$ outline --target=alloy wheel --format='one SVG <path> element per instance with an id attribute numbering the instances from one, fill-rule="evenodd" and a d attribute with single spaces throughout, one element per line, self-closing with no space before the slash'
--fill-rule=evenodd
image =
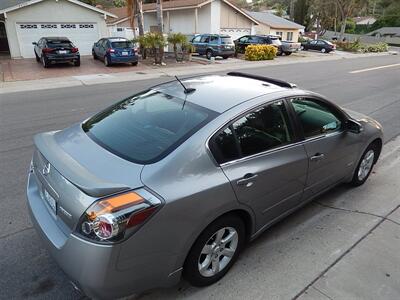
<path id="1" fill-rule="evenodd" d="M 238 234 L 235 228 L 231 227 L 223 227 L 213 234 L 210 238 L 206 243 L 203 248 L 198 259 L 198 269 L 201 275 L 205 277 L 211 277 L 217 274 L 225 268 L 229 263 L 233 257 L 238 247 Z"/>
<path id="2" fill-rule="evenodd" d="M 374 161 L 375 154 L 373 150 L 372 149 L 368 151 L 367 151 L 362 160 L 359 167 L 357 176 L 360 181 L 363 181 L 369 174 L 372 168 Z"/>

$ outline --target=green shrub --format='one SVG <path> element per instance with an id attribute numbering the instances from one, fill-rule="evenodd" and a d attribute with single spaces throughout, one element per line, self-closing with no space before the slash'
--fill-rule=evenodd
<path id="1" fill-rule="evenodd" d="M 275 58 L 277 53 L 277 49 L 275 46 L 269 45 L 250 45 L 246 47 L 245 54 L 245 59 L 250 61 L 271 60 Z"/>
<path id="2" fill-rule="evenodd" d="M 388 44 L 384 43 L 370 44 L 365 44 L 361 43 L 359 39 L 358 39 L 353 42 L 345 42 L 337 41 L 336 44 L 338 50 L 353 52 L 369 53 L 384 52 L 388 51 Z"/>

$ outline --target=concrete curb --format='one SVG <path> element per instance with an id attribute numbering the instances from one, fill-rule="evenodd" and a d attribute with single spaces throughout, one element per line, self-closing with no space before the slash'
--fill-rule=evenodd
<path id="1" fill-rule="evenodd" d="M 0 81 L 0 94 L 12 93 L 16 92 L 41 90 L 90 85 L 114 83 L 132 81 L 153 79 L 162 77 L 183 76 L 187 76 L 197 74 L 203 74 L 253 68 L 258 68 L 270 66 L 306 63 L 322 61 L 328 61 L 344 59 L 350 59 L 381 56 L 386 56 L 390 54 L 388 53 L 354 54 L 337 52 L 340 55 L 321 57 L 290 57 L 286 60 L 258 61 L 254 62 L 244 61 L 234 61 L 231 63 L 211 64 L 199 65 L 194 68 L 189 68 L 186 66 L 155 69 L 148 70 L 141 72 L 126 72 L 110 74 L 96 74 L 77 76 L 60 77 L 25 81 L 3 82 Z"/>

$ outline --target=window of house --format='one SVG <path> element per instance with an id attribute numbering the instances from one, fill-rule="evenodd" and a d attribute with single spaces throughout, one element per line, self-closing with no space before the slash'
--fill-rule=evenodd
<path id="1" fill-rule="evenodd" d="M 276 36 L 277 35 L 282 37 L 283 36 L 283 32 L 276 32 Z"/>
<path id="2" fill-rule="evenodd" d="M 121 32 L 124 31 L 124 28 L 118 27 L 117 30 L 117 32 Z"/>
<path id="3" fill-rule="evenodd" d="M 287 32 L 287 41 L 292 41 L 293 39 L 293 32 Z"/>
<path id="4" fill-rule="evenodd" d="M 293 98 L 291 102 L 300 122 L 302 125 L 305 138 L 308 138 L 340 130 L 342 125 L 338 112 L 324 103 L 320 101 L 314 99 L 302 98 Z"/>

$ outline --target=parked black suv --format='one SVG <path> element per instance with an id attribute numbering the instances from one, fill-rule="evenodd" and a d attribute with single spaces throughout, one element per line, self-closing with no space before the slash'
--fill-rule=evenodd
<path id="1" fill-rule="evenodd" d="M 79 50 L 68 38 L 64 37 L 43 37 L 37 42 L 33 42 L 35 55 L 37 61 L 42 63 L 46 69 L 50 64 L 62 63 L 66 63 L 71 62 L 76 66 L 80 66 L 80 55 Z"/>
<path id="2" fill-rule="evenodd" d="M 235 45 L 236 53 L 245 53 L 245 50 L 248 45 L 261 44 L 266 44 L 276 46 L 278 51 L 276 55 L 281 55 L 282 53 L 282 44 L 278 36 L 258 35 L 246 35 L 234 41 Z"/>
<path id="3" fill-rule="evenodd" d="M 192 45 L 195 47 L 195 51 L 200 55 L 206 55 L 207 59 L 211 59 L 211 57 L 221 56 L 225 59 L 234 55 L 235 53 L 235 47 L 231 37 L 227 35 L 209 34 L 201 34 L 203 35 L 198 35 L 194 37 L 191 41 Z"/>

